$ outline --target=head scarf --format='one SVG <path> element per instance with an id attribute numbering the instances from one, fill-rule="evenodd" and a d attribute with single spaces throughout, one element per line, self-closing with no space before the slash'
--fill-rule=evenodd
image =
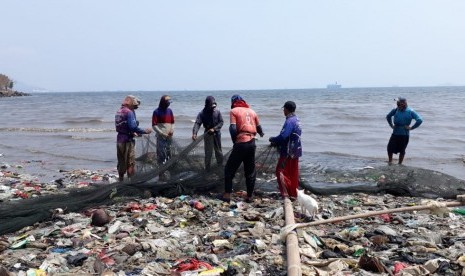
<path id="1" fill-rule="evenodd" d="M 211 112 L 216 108 L 217 104 L 215 98 L 212 96 L 208 96 L 205 101 L 205 104 L 204 111 L 209 112 Z"/>
<path id="2" fill-rule="evenodd" d="M 136 97 L 132 95 L 127 95 L 129 96 L 126 96 L 122 103 L 122 105 L 127 107 L 130 108 L 137 108 L 140 104 L 140 100 Z"/>
<path id="3" fill-rule="evenodd" d="M 249 108 L 249 106 L 245 101 L 240 95 L 236 94 L 231 97 L 231 109 L 235 108 L 236 107 L 244 107 Z"/>
<path id="4" fill-rule="evenodd" d="M 172 101 L 171 102 L 171 97 L 167 95 L 163 95 L 160 100 L 159 104 L 159 108 L 164 110 L 167 109 Z"/>
<path id="5" fill-rule="evenodd" d="M 400 97 L 396 99 L 397 101 L 397 105 L 398 109 L 402 111 L 406 109 L 408 107 L 407 100 L 407 99 L 403 97 Z"/>

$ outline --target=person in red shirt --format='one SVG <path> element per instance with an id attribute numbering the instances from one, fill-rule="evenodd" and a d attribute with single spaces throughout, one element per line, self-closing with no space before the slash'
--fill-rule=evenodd
<path id="1" fill-rule="evenodd" d="M 172 137 L 174 132 L 174 128 L 175 122 L 173 112 L 169 107 L 171 103 L 171 97 L 167 95 L 163 95 L 160 99 L 159 106 L 153 111 L 152 120 L 152 127 L 156 134 L 157 142 L 157 158 L 158 164 L 163 164 L 171 158 L 171 151 Z"/>
<path id="2" fill-rule="evenodd" d="M 232 183 L 235 173 L 243 162 L 247 191 L 246 202 L 250 202 L 252 200 L 256 177 L 255 164 L 255 152 L 256 148 L 255 141 L 255 137 L 257 133 L 262 137 L 265 136 L 260 125 L 258 116 L 250 107 L 240 95 L 233 95 L 231 99 L 230 124 L 229 130 L 233 144 L 233 149 L 229 157 L 225 166 L 225 190 L 224 194 L 220 196 L 220 199 L 228 203 L 231 199 Z"/>

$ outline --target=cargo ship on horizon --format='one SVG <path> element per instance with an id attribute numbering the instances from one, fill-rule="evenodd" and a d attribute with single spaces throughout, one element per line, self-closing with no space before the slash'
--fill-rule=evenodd
<path id="1" fill-rule="evenodd" d="M 329 84 L 327 85 L 327 89 L 338 89 L 342 87 L 340 83 L 339 85 L 336 81 L 334 84 Z"/>

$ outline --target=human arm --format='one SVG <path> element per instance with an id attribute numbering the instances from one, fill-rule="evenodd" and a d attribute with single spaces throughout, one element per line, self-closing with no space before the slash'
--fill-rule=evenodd
<path id="1" fill-rule="evenodd" d="M 265 136 L 264 135 L 264 133 L 262 129 L 261 125 L 257 125 L 256 129 L 257 127 L 257 132 L 260 136 L 261 137 Z"/>
<path id="2" fill-rule="evenodd" d="M 137 135 L 148 134 L 150 134 L 152 130 L 150 128 L 144 129 L 138 127 L 138 124 L 134 112 L 128 112 L 127 119 L 128 125 L 128 129 L 130 133 L 133 133 Z"/>
<path id="3" fill-rule="evenodd" d="M 292 125 L 288 123 L 288 121 L 287 120 L 284 124 L 282 129 L 279 135 L 274 137 L 270 137 L 269 140 L 271 143 L 276 144 L 278 145 L 283 143 L 288 139 L 291 134 L 293 129 Z"/>
<path id="4" fill-rule="evenodd" d="M 386 119 L 389 125 L 392 129 L 394 128 L 394 124 L 393 123 L 392 118 L 395 114 L 396 113 L 396 109 L 392 109 L 386 116 Z"/>
<path id="5" fill-rule="evenodd" d="M 237 135 L 237 130 L 235 122 L 234 124 L 230 124 L 229 130 L 231 138 L 233 143 L 235 143 Z"/>
<path id="6" fill-rule="evenodd" d="M 174 132 L 175 124 L 175 120 L 174 115 L 171 109 L 169 108 L 167 108 L 169 116 L 169 120 L 170 126 L 168 134 L 168 136 L 173 136 Z"/>
<path id="7" fill-rule="evenodd" d="M 213 131 L 219 132 L 221 129 L 224 123 L 224 121 L 220 111 L 218 109 L 216 113 L 217 114 L 217 118 L 218 122 L 213 128 L 208 131 L 213 132 L 215 132 Z"/>
<path id="8" fill-rule="evenodd" d="M 195 120 L 192 132 L 192 140 L 196 140 L 198 131 L 199 130 L 202 123 L 201 114 L 200 112 L 197 116 L 196 120 Z"/>
<path id="9" fill-rule="evenodd" d="M 410 130 L 412 130 L 419 127 L 422 123 L 423 121 L 420 115 L 414 111 L 412 109 L 411 114 L 412 118 L 415 120 L 415 124 L 412 126 L 407 126 L 406 128 Z"/>
<path id="10" fill-rule="evenodd" d="M 256 128 L 257 132 L 260 136 L 261 137 L 265 136 L 264 135 L 264 133 L 259 121 L 258 115 L 256 115 L 255 118 Z"/>

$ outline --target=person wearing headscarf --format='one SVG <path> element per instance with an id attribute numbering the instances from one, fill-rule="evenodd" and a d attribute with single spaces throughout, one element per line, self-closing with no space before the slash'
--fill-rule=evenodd
<path id="1" fill-rule="evenodd" d="M 132 177 L 135 172 L 135 141 L 134 137 L 145 134 L 149 134 L 153 131 L 150 128 L 144 129 L 139 128 L 136 116 L 135 109 L 137 109 L 140 104 L 140 100 L 132 95 L 128 95 L 124 99 L 120 108 L 115 115 L 115 126 L 117 133 L 117 161 L 118 159 L 117 168 L 119 177 L 119 181 L 123 181 L 126 173 L 128 177 Z"/>
<path id="2" fill-rule="evenodd" d="M 221 129 L 224 122 L 220 111 L 217 107 L 216 99 L 212 96 L 208 96 L 205 101 L 205 105 L 202 111 L 199 112 L 195 121 L 192 132 L 193 132 L 192 137 L 193 141 L 197 139 L 197 134 L 202 124 L 204 128 L 204 139 L 205 161 L 205 167 L 206 171 L 210 171 L 211 167 L 211 162 L 213 151 L 215 154 L 216 161 L 218 166 L 222 166 L 223 162 L 223 156 L 221 144 Z"/>
<path id="3" fill-rule="evenodd" d="M 171 97 L 167 95 L 163 95 L 160 100 L 158 107 L 153 111 L 152 122 L 152 127 L 156 134 L 157 146 L 157 160 L 158 164 L 163 164 L 171 158 L 171 150 L 172 138 L 174 131 L 174 127 L 175 123 L 174 116 L 172 111 L 169 107 L 171 103 Z"/>
<path id="4" fill-rule="evenodd" d="M 229 131 L 234 145 L 230 155 L 225 166 L 225 192 L 218 198 L 226 202 L 229 202 L 231 198 L 232 186 L 233 179 L 240 165 L 243 164 L 247 190 L 245 201 L 248 202 L 252 201 L 256 178 L 255 163 L 255 153 L 256 149 L 255 140 L 257 133 L 263 138 L 264 134 L 262 128 L 260 125 L 258 115 L 250 107 L 240 95 L 233 95 L 231 99 L 230 124 Z"/>
<path id="5" fill-rule="evenodd" d="M 295 114 L 296 106 L 295 102 L 291 101 L 287 101 L 282 108 L 283 108 L 283 112 L 286 119 L 282 128 L 278 136 L 270 137 L 269 140 L 273 146 L 277 146 L 279 150 L 280 155 L 275 172 L 277 179 L 279 191 L 283 197 L 297 198 L 297 191 L 299 184 L 299 159 L 302 155 L 301 134 L 302 132 L 299 119 Z"/>
<path id="6" fill-rule="evenodd" d="M 406 98 L 400 97 L 396 99 L 397 103 L 397 108 L 392 109 L 386 116 L 388 123 L 393 130 L 391 137 L 387 146 L 388 160 L 389 163 L 392 163 L 393 159 L 393 154 L 399 153 L 399 157 L 398 164 L 402 164 L 404 159 L 407 146 L 409 142 L 410 131 L 417 128 L 421 125 L 423 121 L 420 115 L 408 106 Z M 415 122 L 411 127 L 410 125 L 413 119 Z"/>

